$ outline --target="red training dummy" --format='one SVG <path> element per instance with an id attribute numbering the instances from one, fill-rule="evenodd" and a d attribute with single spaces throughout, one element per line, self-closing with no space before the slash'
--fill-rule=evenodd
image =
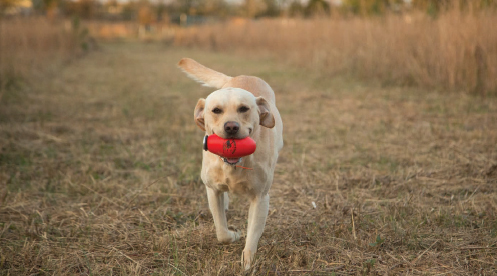
<path id="1" fill-rule="evenodd" d="M 224 139 L 214 134 L 212 135 L 205 135 L 203 142 L 203 149 L 210 152 L 225 158 L 238 158 L 253 154 L 256 149 L 256 142 L 252 138 L 248 137 L 241 139 Z"/>

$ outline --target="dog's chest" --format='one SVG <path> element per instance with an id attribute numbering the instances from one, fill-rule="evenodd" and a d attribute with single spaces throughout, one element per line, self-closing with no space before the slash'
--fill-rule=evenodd
<path id="1" fill-rule="evenodd" d="M 202 173 L 202 178 L 205 184 L 209 187 L 216 190 L 226 192 L 230 192 L 238 194 L 248 194 L 253 193 L 254 188 L 251 184 L 250 178 L 245 172 L 241 171 L 236 171 L 232 169 L 234 171 L 225 171 L 221 168 L 210 168 Z M 241 169 L 235 169 L 238 170 L 243 170 Z"/>

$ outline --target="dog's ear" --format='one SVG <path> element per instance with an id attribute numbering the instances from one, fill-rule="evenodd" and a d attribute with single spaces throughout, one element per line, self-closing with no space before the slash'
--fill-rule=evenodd
<path id="1" fill-rule="evenodd" d="M 204 115 L 205 99 L 201 98 L 202 99 L 199 99 L 196 105 L 194 112 L 194 119 L 199 128 L 201 128 L 204 132 L 205 130 Z"/>
<path id="2" fill-rule="evenodd" d="M 275 125 L 275 120 L 273 115 L 270 111 L 270 106 L 266 99 L 262 97 L 257 97 L 256 100 L 259 110 L 259 124 L 268 128 L 273 128 Z"/>

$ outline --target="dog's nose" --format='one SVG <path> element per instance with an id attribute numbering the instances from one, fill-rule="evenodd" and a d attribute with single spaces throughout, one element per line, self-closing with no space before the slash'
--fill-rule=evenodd
<path id="1" fill-rule="evenodd" d="M 227 134 L 232 135 L 236 134 L 238 132 L 239 128 L 239 124 L 237 122 L 231 121 L 229 121 L 224 124 L 224 129 Z"/>

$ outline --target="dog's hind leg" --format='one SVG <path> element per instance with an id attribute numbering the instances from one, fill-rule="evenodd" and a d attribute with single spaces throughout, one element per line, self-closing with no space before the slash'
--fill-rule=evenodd
<path id="1" fill-rule="evenodd" d="M 265 226 L 268 214 L 269 208 L 269 194 L 256 196 L 253 200 L 250 205 L 248 219 L 248 225 L 246 242 L 245 247 L 242 253 L 242 265 L 245 270 L 248 270 L 252 264 L 257 248 L 258 242 L 261 236 Z"/>
<path id="2" fill-rule="evenodd" d="M 208 187 L 207 188 L 207 192 L 209 205 L 213 218 L 216 230 L 217 240 L 222 243 L 230 243 L 239 239 L 241 235 L 241 231 L 237 230 L 231 230 L 228 228 L 225 210 L 226 205 L 225 192 L 216 191 Z"/>

